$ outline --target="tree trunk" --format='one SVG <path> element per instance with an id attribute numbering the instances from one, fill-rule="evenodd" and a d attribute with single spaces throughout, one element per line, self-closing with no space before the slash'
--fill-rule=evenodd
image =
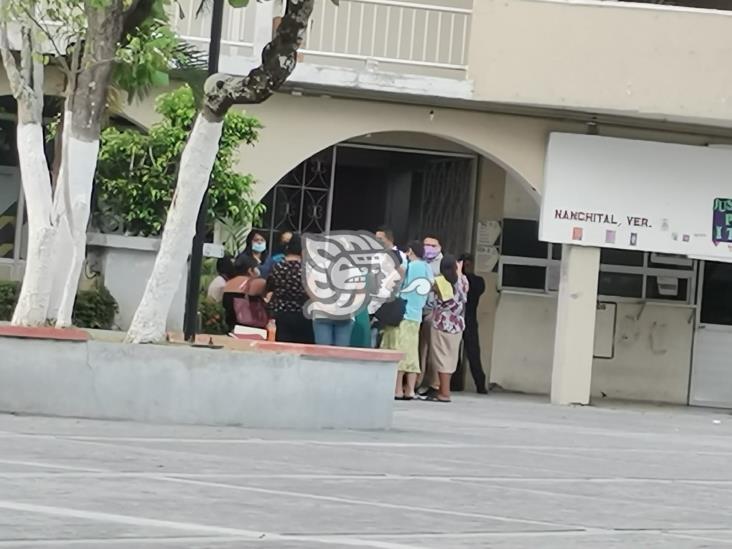
<path id="1" fill-rule="evenodd" d="M 12 319 L 13 325 L 36 326 L 45 324 L 50 291 L 48 280 L 52 256 L 53 242 L 56 232 L 52 217 L 52 190 L 50 176 L 45 155 L 43 130 L 42 125 L 44 67 L 40 61 L 30 26 L 21 23 L 22 43 L 20 53 L 20 69 L 10 50 L 5 22 L 0 20 L 0 54 L 10 87 L 17 104 L 17 145 L 23 191 L 25 196 L 29 230 L 29 238 L 24 278 L 19 297 Z"/>
<path id="2" fill-rule="evenodd" d="M 72 126 L 66 145 L 68 158 L 74 159 L 68 163 L 66 186 L 66 191 L 61 199 L 66 212 L 64 232 L 59 233 L 59 249 L 70 252 L 61 257 L 62 292 L 58 310 L 56 314 L 56 328 L 69 327 L 72 323 L 72 313 L 86 252 L 86 235 L 90 209 L 91 198 L 99 148 L 99 139 L 84 141 L 77 137 Z"/>
<path id="3" fill-rule="evenodd" d="M 69 270 L 72 252 L 70 229 L 64 210 L 68 201 L 62 198 L 67 186 L 69 133 L 71 124 L 70 100 L 67 99 L 62 120 L 61 135 L 57 138 L 60 143 L 58 158 L 58 173 L 54 184 L 55 189 L 52 218 L 57 224 L 56 242 L 54 246 L 50 285 L 51 293 L 47 314 L 47 320 L 55 322 L 57 318 L 67 278 L 63 275 Z"/>
<path id="4" fill-rule="evenodd" d="M 53 275 L 53 295 L 47 316 L 60 328 L 70 326 L 72 322 L 72 314 L 81 272 L 86 254 L 86 233 L 89 217 L 92 191 L 99 147 L 102 117 L 106 108 L 107 96 L 113 70 L 113 60 L 125 23 L 125 14 L 122 0 L 114 0 L 98 7 L 91 2 L 85 2 L 85 10 L 88 23 L 80 72 L 73 80 L 71 87 L 67 90 L 68 100 L 64 115 L 63 154 L 59 178 L 54 199 L 54 213 L 59 225 Z"/>
<path id="5" fill-rule="evenodd" d="M 199 113 L 181 158 L 176 189 L 168 214 L 161 243 L 152 274 L 147 284 L 142 300 L 137 309 L 127 335 L 127 341 L 133 343 L 148 343 L 164 340 L 167 316 L 182 276 L 186 271 L 186 264 L 196 226 L 195 220 L 207 186 L 217 153 L 224 120 L 214 117 L 209 118 Z"/>
<path id="6" fill-rule="evenodd" d="M 45 325 L 51 289 L 48 280 L 52 258 L 53 245 L 56 231 L 51 218 L 52 208 L 50 175 L 46 163 L 43 132 L 41 122 L 33 120 L 28 122 L 19 122 L 17 129 L 17 143 L 23 190 L 25 195 L 29 229 L 28 247 L 24 278 L 18 302 L 12 320 L 13 325 L 32 326 Z M 23 107 L 18 102 L 19 120 L 25 118 L 19 114 Z"/>
<path id="7" fill-rule="evenodd" d="M 182 156 L 176 190 L 165 226 L 160 250 L 141 302 L 136 312 L 127 336 L 127 342 L 140 343 L 161 341 L 164 337 L 167 317 L 173 298 L 185 269 L 187 257 L 195 231 L 196 218 L 207 187 L 216 156 L 224 118 L 230 107 L 235 104 L 260 103 L 269 98 L 286 80 L 295 68 L 298 49 L 303 39 L 315 0 L 288 0 L 286 11 L 272 41 L 262 50 L 262 64 L 243 77 L 220 74 L 210 76 L 204 87 L 205 104 L 197 119 Z"/>

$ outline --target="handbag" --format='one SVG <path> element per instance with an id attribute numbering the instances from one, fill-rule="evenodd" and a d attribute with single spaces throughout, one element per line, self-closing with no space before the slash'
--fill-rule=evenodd
<path id="1" fill-rule="evenodd" d="M 246 292 L 251 278 L 241 286 L 240 290 L 243 295 L 234 297 L 233 302 L 233 307 L 235 319 L 237 324 L 243 326 L 266 329 L 269 322 L 269 318 L 264 301 L 260 296 L 251 296 Z"/>

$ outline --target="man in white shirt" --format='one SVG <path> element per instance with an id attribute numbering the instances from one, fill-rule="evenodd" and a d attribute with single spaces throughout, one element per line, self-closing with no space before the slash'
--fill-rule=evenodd
<path id="1" fill-rule="evenodd" d="M 399 255 L 401 267 L 406 269 L 407 259 L 406 254 L 400 250 L 398 248 L 395 244 L 393 231 L 389 228 L 382 226 L 375 233 L 376 238 L 383 243 L 386 248 L 393 251 Z"/>

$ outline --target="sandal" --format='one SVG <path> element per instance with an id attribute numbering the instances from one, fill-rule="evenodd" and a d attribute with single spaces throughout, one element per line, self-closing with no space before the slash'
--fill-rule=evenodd
<path id="1" fill-rule="evenodd" d="M 396 401 L 403 401 L 407 399 L 403 396 L 395 396 L 394 399 Z"/>
<path id="2" fill-rule="evenodd" d="M 431 396 L 427 396 L 424 400 L 430 402 L 450 403 L 452 401 L 449 399 L 442 399 L 437 396 L 433 395 L 429 395 Z"/>

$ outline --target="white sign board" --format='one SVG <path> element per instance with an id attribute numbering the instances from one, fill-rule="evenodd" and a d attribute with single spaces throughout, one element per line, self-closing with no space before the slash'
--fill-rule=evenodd
<path id="1" fill-rule="evenodd" d="M 210 243 L 204 243 L 203 248 L 203 256 L 211 258 L 223 258 L 225 254 L 225 249 L 223 245 L 216 244 Z"/>
<path id="2" fill-rule="evenodd" d="M 540 239 L 549 242 L 656 252 L 708 258 L 720 261 L 732 261 L 732 150 L 574 134 L 553 133 L 549 140 L 539 232 Z"/>

